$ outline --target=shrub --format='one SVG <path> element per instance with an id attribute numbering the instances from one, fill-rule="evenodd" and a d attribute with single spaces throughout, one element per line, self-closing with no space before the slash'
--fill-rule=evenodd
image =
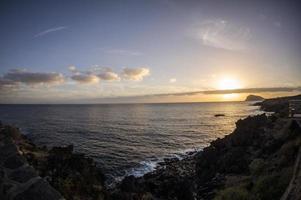
<path id="1" fill-rule="evenodd" d="M 253 197 L 252 199 L 268 200 L 275 199 L 280 199 L 285 190 L 288 185 L 292 175 L 292 168 L 286 168 L 279 173 L 270 175 L 263 176 L 259 178 L 258 179 L 255 183 L 251 193 Z"/>
<path id="2" fill-rule="evenodd" d="M 217 195 L 214 199 L 215 200 L 247 200 L 249 195 L 247 190 L 241 187 L 229 187 L 231 188 L 227 188 L 219 192 Z"/>
<path id="3" fill-rule="evenodd" d="M 265 166 L 265 163 L 263 159 L 255 159 L 250 163 L 249 168 L 251 175 L 256 176 L 260 175 L 263 171 Z"/>
<path id="4" fill-rule="evenodd" d="M 293 141 L 289 141 L 282 145 L 282 146 L 279 152 L 280 156 L 280 166 L 288 166 L 293 164 L 295 160 L 295 157 L 297 153 L 299 148 L 299 144 L 296 142 L 299 140 L 291 140 Z"/>

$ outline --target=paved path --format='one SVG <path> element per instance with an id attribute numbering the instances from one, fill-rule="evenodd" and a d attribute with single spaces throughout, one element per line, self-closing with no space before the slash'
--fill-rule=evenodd
<path id="1" fill-rule="evenodd" d="M 296 159 L 293 176 L 290 182 L 290 183 L 281 199 L 282 200 L 301 200 L 301 147 L 299 147 L 299 151 Z M 301 119 L 297 119 L 297 118 L 293 120 L 295 120 L 299 126 L 299 131 L 300 129 L 301 131 Z M 301 134 L 301 132 L 300 130 L 300 134 Z"/>

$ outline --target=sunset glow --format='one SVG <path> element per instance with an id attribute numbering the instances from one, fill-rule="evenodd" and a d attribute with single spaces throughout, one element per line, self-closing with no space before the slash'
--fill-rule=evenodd
<path id="1" fill-rule="evenodd" d="M 0 0 L 0 187 L 0 200 L 64 199 L 105 200 L 142 200 L 146 199 L 175 200 L 231 200 L 235 199 L 262 200 L 299 200 L 301 185 L 299 162 L 301 143 L 301 107 L 301 0 L 241 0 L 70 0 Z"/>
<path id="2" fill-rule="evenodd" d="M 235 101 L 239 100 L 240 95 L 239 94 L 231 93 L 229 94 L 224 94 L 223 96 L 223 100 L 226 101 Z"/>
<path id="3" fill-rule="evenodd" d="M 242 86 L 240 82 L 240 81 L 237 80 L 232 78 L 224 78 L 220 80 L 218 84 L 218 89 L 223 90 L 230 90 L 242 88 Z"/>
<path id="4" fill-rule="evenodd" d="M 56 104 L 67 103 L 136 103 L 179 102 L 244 100 L 245 96 L 251 93 L 259 93 L 264 97 L 276 97 L 284 93 L 297 94 L 301 92 L 301 73 L 300 40 L 301 30 L 300 11 L 294 3 L 273 1 L 259 1 L 255 3 L 246 3 L 242 1 L 225 1 L 219 2 L 206 0 L 190 1 L 167 0 L 163 1 L 101 1 L 93 0 L 87 2 L 63 0 L 59 5 L 48 0 L 47 6 L 43 1 L 11 3 L 11 1 L 1 1 L 0 6 L 1 19 L 0 24 L 2 28 L 0 40 L 1 47 L 0 60 L 0 103 L 52 103 Z M 246 91 L 244 95 L 223 95 L 227 93 L 242 93 L 241 89 L 255 89 L 259 90 Z M 222 90 L 211 94 L 211 90 Z"/>

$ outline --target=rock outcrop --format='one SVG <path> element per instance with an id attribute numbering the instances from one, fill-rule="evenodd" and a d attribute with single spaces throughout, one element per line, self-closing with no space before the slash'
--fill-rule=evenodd
<path id="1" fill-rule="evenodd" d="M 17 200 L 45 200 L 67 199 L 103 200 L 108 197 L 104 183 L 105 179 L 103 174 L 100 169 L 96 167 L 96 163 L 91 159 L 82 154 L 74 153 L 72 145 L 65 147 L 55 147 L 49 150 L 38 147 L 32 143 L 14 127 L 0 125 L 0 199 L 8 200 L 12 199 Z"/>
<path id="2" fill-rule="evenodd" d="M 9 126 L 4 126 L 0 125 L 0 199 L 7 200 L 49 200 L 56 200 L 63 199 L 62 195 L 55 189 L 46 181 L 38 175 L 32 166 L 30 166 L 24 157 L 17 144 L 21 144 L 23 140 L 17 129 Z"/>
<path id="3" fill-rule="evenodd" d="M 256 95 L 248 95 L 245 100 L 246 101 L 262 101 L 265 99 L 263 97 Z"/>
<path id="4" fill-rule="evenodd" d="M 282 117 L 287 117 L 289 113 L 289 100 L 301 100 L 301 95 L 297 95 L 297 96 L 284 97 L 269 99 L 264 100 L 263 102 L 259 102 L 254 105 L 261 106 L 261 109 L 268 112 L 274 112 L 281 116 Z"/>

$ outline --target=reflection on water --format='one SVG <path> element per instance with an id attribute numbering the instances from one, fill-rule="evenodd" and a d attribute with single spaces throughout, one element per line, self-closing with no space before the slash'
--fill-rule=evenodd
<path id="1" fill-rule="evenodd" d="M 118 177 L 127 173 L 131 173 L 137 175 L 141 175 L 148 170 L 152 170 L 156 161 L 160 158 L 178 155 L 188 150 L 195 149 L 199 149 L 207 145 L 212 140 L 230 133 L 234 128 L 237 120 L 251 114 L 255 114 L 259 112 L 257 107 L 250 106 L 244 102 L 236 103 L 229 102 L 225 103 L 196 103 L 174 104 L 140 104 L 106 105 L 0 105 L 0 119 L 6 123 L 14 124 L 21 128 L 22 131 L 30 135 L 37 144 L 50 146 L 59 145 L 74 144 L 76 151 L 84 153 L 95 159 L 104 170 L 109 177 Z M 225 114 L 225 117 L 214 117 L 215 114 Z"/>

